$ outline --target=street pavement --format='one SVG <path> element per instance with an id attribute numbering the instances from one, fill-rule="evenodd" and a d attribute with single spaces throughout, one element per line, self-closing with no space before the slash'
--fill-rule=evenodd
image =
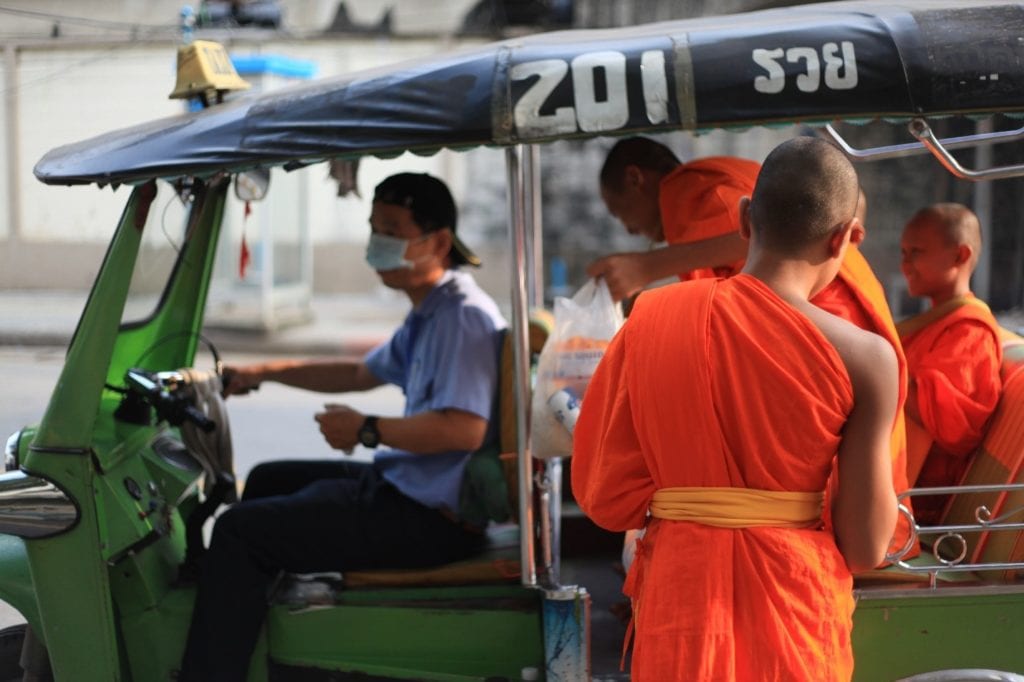
<path id="1" fill-rule="evenodd" d="M 220 323 L 209 323 L 203 332 L 219 351 L 300 355 L 361 355 L 396 328 L 409 309 L 409 303 L 404 297 L 384 292 L 363 294 L 342 294 L 314 296 L 310 306 L 312 321 L 267 331 Z M 37 346 L 66 347 L 74 331 L 88 295 L 86 291 L 0 290 L 0 346 Z"/>

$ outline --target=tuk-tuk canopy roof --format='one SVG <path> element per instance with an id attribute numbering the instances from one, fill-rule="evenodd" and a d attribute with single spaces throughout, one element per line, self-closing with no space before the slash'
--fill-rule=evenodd
<path id="1" fill-rule="evenodd" d="M 407 151 L 430 154 L 440 149 L 541 142 L 555 139 L 845 120 L 1024 111 L 1024 3 L 993 0 L 965 3 L 941 0 L 899 2 L 836 2 L 605 30 L 566 30 L 506 40 L 425 59 L 350 74 L 256 96 L 247 96 L 198 112 L 153 121 L 52 150 L 33 169 L 38 178 L 48 184 L 135 183 L 155 177 L 204 176 L 221 171 L 310 162 L 333 157 L 392 156 Z"/>

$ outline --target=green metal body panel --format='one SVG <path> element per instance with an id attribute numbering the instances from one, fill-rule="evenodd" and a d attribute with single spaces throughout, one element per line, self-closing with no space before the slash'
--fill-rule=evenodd
<path id="1" fill-rule="evenodd" d="M 25 543 L 41 617 L 42 631 L 56 679 L 123 680 L 122 658 L 120 654 L 107 569 L 101 553 L 100 525 L 95 504 L 93 434 L 99 413 L 101 395 L 141 237 L 141 229 L 150 201 L 143 198 L 150 185 L 134 190 L 88 300 L 57 384 L 22 468 L 53 481 L 75 500 L 81 517 L 72 530 L 50 538 L 30 540 Z"/>
<path id="2" fill-rule="evenodd" d="M 121 320 L 154 187 L 146 184 L 133 192 L 104 261 L 67 354 L 67 360 L 43 418 L 22 461 L 25 470 L 53 481 L 75 501 L 81 517 L 73 529 L 53 537 L 23 542 L 30 569 L 22 584 L 35 594 L 37 609 L 13 586 L 11 603 L 22 602 L 46 643 L 56 679 L 95 681 L 166 679 L 171 664 L 179 661 L 192 601 L 180 619 L 151 618 L 168 604 L 177 604 L 172 587 L 184 550 L 182 511 L 174 507 L 197 473 L 174 468 L 154 454 L 153 442 L 163 434 L 157 427 L 119 423 L 112 417 L 121 396 L 104 388 L 104 384 L 122 385 L 125 371 L 144 360 L 146 368 L 169 369 L 190 365 L 195 354 L 228 184 L 225 179 L 209 189 L 197 185 L 185 245 L 158 311 L 144 323 L 121 327 Z M 157 678 L 148 674 L 152 667 L 135 674 L 129 669 L 150 657 L 154 641 L 163 642 L 162 673 Z M 125 626 L 130 618 L 151 623 L 147 639 L 137 640 Z"/>
<path id="3" fill-rule="evenodd" d="M 195 590 L 191 588 L 179 588 L 167 592 L 155 606 L 140 608 L 120 616 L 120 626 L 126 655 L 131 672 L 131 679 L 138 682 L 170 680 L 172 671 L 179 668 L 193 609 Z M 119 603 L 129 600 L 130 594 L 119 594 Z M 132 580 L 132 575 L 125 575 L 126 583 Z"/>
<path id="4" fill-rule="evenodd" d="M 0 599 L 18 610 L 36 632 L 42 632 L 38 606 L 27 557 L 24 540 L 18 537 L 0 534 Z M 35 431 L 35 427 L 26 427 L 22 432 L 22 438 L 19 444 L 19 461 L 23 461 Z"/>
<path id="5" fill-rule="evenodd" d="M 855 681 L 893 680 L 923 672 L 952 669 L 990 669 L 1018 672 L 1024 671 L 1024 585 L 941 586 L 937 588 L 874 587 L 858 590 L 858 601 L 854 617 L 853 644 L 855 655 Z"/>
<path id="6" fill-rule="evenodd" d="M 283 664 L 408 679 L 451 680 L 481 680 L 491 678 L 520 679 L 524 667 L 544 669 L 541 603 L 542 592 L 514 585 L 342 591 L 339 605 L 293 610 L 286 606 L 274 606 L 269 613 L 267 627 L 270 659 Z"/>
<path id="7" fill-rule="evenodd" d="M 200 185 L 195 188 L 194 208 L 190 214 L 186 233 L 188 238 L 186 249 L 179 259 L 158 308 L 149 320 L 122 327 L 116 339 L 111 361 L 106 371 L 106 382 L 118 386 L 123 385 L 125 371 L 135 366 L 151 370 L 166 370 L 191 366 L 199 340 L 207 295 L 216 253 L 216 244 L 219 236 L 229 182 L 225 179 L 210 187 Z"/>

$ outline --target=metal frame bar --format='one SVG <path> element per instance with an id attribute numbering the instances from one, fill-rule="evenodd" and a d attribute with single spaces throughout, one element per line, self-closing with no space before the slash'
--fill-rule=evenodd
<path id="1" fill-rule="evenodd" d="M 931 150 L 922 141 L 864 149 L 857 149 L 848 144 L 838 131 L 830 124 L 826 124 L 823 129 L 848 157 L 858 160 L 880 160 L 905 157 L 923 154 Z M 1024 138 L 1024 126 L 1015 130 L 992 132 L 936 140 L 936 144 L 947 149 L 956 149 L 1011 142 Z M 913 126 L 916 121 L 924 122 L 924 119 L 914 119 L 909 125 Z M 913 128 L 910 133 L 914 134 Z"/>
<path id="2" fill-rule="evenodd" d="M 908 127 L 912 135 L 919 140 L 948 171 L 958 178 L 974 181 L 1002 179 L 1020 176 L 1024 175 L 1024 165 L 1020 164 L 979 170 L 966 169 L 951 155 L 942 141 L 936 138 L 930 127 L 923 118 L 916 118 L 911 121 Z M 983 134 L 975 137 L 984 138 L 987 134 Z M 992 133 L 993 137 L 999 133 Z"/>
<path id="3" fill-rule="evenodd" d="M 520 145 L 521 173 L 526 240 L 525 271 L 528 306 L 543 307 L 544 299 L 540 149 L 537 144 Z M 540 492 L 539 518 L 540 528 L 538 552 L 540 561 L 538 568 L 540 579 L 545 587 L 552 588 L 560 585 L 560 552 L 562 488 L 562 458 L 553 458 L 545 461 L 545 465 L 534 484 Z"/>
<path id="4" fill-rule="evenodd" d="M 506 148 L 507 197 L 509 216 L 509 246 L 513 259 L 511 271 L 512 338 L 514 354 L 516 413 L 518 488 L 519 498 L 521 582 L 524 586 L 537 586 L 537 577 L 535 561 L 533 496 L 533 473 L 529 418 L 530 364 L 528 326 L 527 268 L 532 266 L 527 257 L 526 203 L 523 182 L 522 163 L 523 149 L 521 145 Z"/>
<path id="5" fill-rule="evenodd" d="M 853 588 L 856 601 L 869 600 L 887 600 L 911 598 L 916 599 L 935 599 L 936 595 L 935 591 L 919 587 L 897 588 L 887 585 L 866 585 Z M 967 585 L 955 584 L 944 585 L 940 588 L 942 597 L 978 597 L 1012 595 L 1024 594 L 1024 585 L 1017 584 L 988 583 Z"/>
<path id="6" fill-rule="evenodd" d="M 929 574 L 931 588 L 936 588 L 938 574 L 958 572 L 1024 570 L 1024 562 L 961 563 L 966 556 L 967 545 L 961 533 L 1003 532 L 1008 531 L 1024 531 L 1024 522 L 1009 522 L 1005 519 L 1024 514 L 1024 506 L 1001 512 L 995 519 L 986 505 L 979 505 L 975 511 L 976 523 L 929 526 L 921 527 L 916 524 L 910 511 L 900 503 L 899 512 L 909 519 L 912 532 L 905 546 L 887 559 L 895 562 L 903 570 L 909 573 Z M 996 485 L 949 486 L 911 489 L 899 494 L 897 498 L 899 502 L 915 496 L 950 495 L 969 493 L 1006 493 L 1024 490 L 1024 484 L 1004 484 Z M 902 557 L 921 537 L 936 537 L 932 544 L 932 553 L 940 565 L 936 566 L 915 566 L 902 561 Z M 950 560 L 940 556 L 939 547 L 946 538 L 961 542 L 962 551 L 958 557 Z"/>
<path id="7" fill-rule="evenodd" d="M 527 153 L 523 157 L 523 186 L 526 192 L 525 197 L 529 251 L 528 256 L 533 265 L 532 270 L 528 275 L 529 302 L 532 307 L 541 308 L 545 305 L 543 254 L 543 231 L 541 183 L 540 145 L 531 144 L 526 146 Z"/>

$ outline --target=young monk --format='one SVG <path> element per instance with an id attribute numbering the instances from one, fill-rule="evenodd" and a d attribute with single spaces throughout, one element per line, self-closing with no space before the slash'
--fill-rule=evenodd
<path id="1" fill-rule="evenodd" d="M 987 306 L 970 292 L 970 279 L 982 247 L 979 220 L 966 206 L 944 202 L 919 210 L 906 225 L 901 240 L 902 268 L 911 295 L 930 298 L 932 309 L 898 325 L 908 364 L 910 381 L 907 406 L 910 461 L 907 466 L 912 475 L 918 471 L 916 487 L 957 485 L 998 402 L 1001 389 L 1000 368 L 1002 356 L 998 325 Z M 920 521 L 932 522 L 941 511 L 943 497 L 916 497 L 915 514 Z"/>
<path id="2" fill-rule="evenodd" d="M 898 494 L 910 488 L 907 476 L 907 442 L 904 409 L 906 400 L 908 376 L 906 359 L 884 290 L 859 248 L 866 235 L 864 227 L 867 208 L 867 198 L 860 190 L 856 213 L 859 224 L 855 229 L 836 278 L 811 299 L 813 304 L 854 324 L 862 329 L 878 334 L 890 343 L 897 357 L 900 387 L 897 412 L 890 440 L 894 488 Z M 893 554 L 904 548 L 910 537 L 909 520 L 901 515 L 890 550 Z M 908 558 L 920 552 L 912 545 L 902 558 Z M 906 499 L 902 503 L 908 510 L 912 509 L 910 500 Z"/>
<path id="3" fill-rule="evenodd" d="M 703 279 L 644 292 L 592 378 L 575 432 L 572 486 L 581 508 L 599 525 L 615 531 L 647 525 L 625 588 L 635 603 L 635 640 L 632 680 L 849 680 L 853 666 L 850 636 L 853 605 L 851 573 L 880 563 L 897 518 L 888 441 L 897 406 L 898 374 L 896 356 L 888 342 L 810 304 L 809 299 L 835 277 L 856 225 L 857 178 L 841 151 L 821 139 L 801 137 L 782 144 L 766 158 L 751 200 L 741 206 L 742 234 L 751 241 L 744 272 L 728 280 Z M 822 496 L 835 460 L 840 481 L 832 502 L 834 532 L 822 530 Z"/>
<path id="4" fill-rule="evenodd" d="M 626 299 L 656 280 L 677 276 L 682 280 L 733 275 L 741 270 L 748 247 L 739 234 L 739 199 L 751 194 L 760 166 L 754 161 L 732 157 L 709 157 L 681 163 L 668 147 L 647 138 L 638 137 L 620 140 L 608 154 L 600 174 L 600 194 L 610 213 L 621 221 L 629 233 L 645 236 L 653 243 L 667 241 L 669 245 L 647 251 L 615 254 L 596 260 L 587 267 L 588 277 L 604 277 L 614 300 Z"/>

